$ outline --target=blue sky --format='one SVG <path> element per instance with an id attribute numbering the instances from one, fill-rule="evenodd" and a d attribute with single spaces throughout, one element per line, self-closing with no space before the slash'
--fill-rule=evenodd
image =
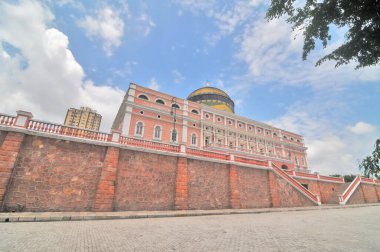
<path id="1" fill-rule="evenodd" d="M 235 102 L 237 114 L 302 134 L 309 149 L 309 160 L 312 170 L 326 174 L 339 173 L 358 173 L 357 166 L 359 160 L 372 151 L 375 139 L 379 137 L 380 117 L 380 66 L 354 70 L 355 63 L 338 68 L 331 61 L 314 68 L 315 61 L 344 41 L 344 30 L 333 30 L 333 40 L 327 48 L 313 51 L 307 61 L 301 61 L 302 40 L 301 31 L 293 31 L 283 19 L 267 22 L 264 18 L 268 2 L 263 0 L 240 1 L 193 0 L 143 1 L 122 1 L 26 0 L 21 1 L 1 1 L 0 6 L 0 98 L 0 112 L 13 114 L 19 109 L 31 111 L 37 119 L 62 123 L 67 108 L 88 105 L 103 114 L 102 131 L 108 131 L 129 83 L 133 82 L 184 98 L 193 90 L 203 86 L 206 81 L 228 92 Z"/>

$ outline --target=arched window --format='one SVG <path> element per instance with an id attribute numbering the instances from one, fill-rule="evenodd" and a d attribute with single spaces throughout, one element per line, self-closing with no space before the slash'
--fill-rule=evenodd
<path id="1" fill-rule="evenodd" d="M 192 145 L 196 145 L 196 144 L 197 138 L 196 140 L 196 135 L 194 132 L 191 137 L 191 143 Z"/>
<path id="2" fill-rule="evenodd" d="M 142 122 L 138 122 L 136 125 L 135 135 L 138 136 L 143 136 L 143 128 L 144 126 Z"/>
<path id="3" fill-rule="evenodd" d="M 174 129 L 173 128 L 171 136 L 171 140 L 172 142 L 176 142 L 177 140 L 177 131 L 178 130 Z"/>
<path id="4" fill-rule="evenodd" d="M 165 103 L 163 100 L 159 99 L 158 100 L 157 98 L 156 103 L 164 105 Z"/>
<path id="5" fill-rule="evenodd" d="M 288 169 L 287 165 L 283 165 L 282 164 L 281 169 L 285 170 L 289 170 Z"/>
<path id="6" fill-rule="evenodd" d="M 295 157 L 295 161 L 296 165 L 299 165 L 298 159 L 296 155 Z"/>
<path id="7" fill-rule="evenodd" d="M 147 96 L 143 94 L 142 94 L 138 96 L 138 98 L 146 100 L 149 100 Z"/>
<path id="8" fill-rule="evenodd" d="M 173 106 L 171 107 L 178 109 L 180 109 L 179 105 L 175 103 L 171 105 Z"/>
<path id="9" fill-rule="evenodd" d="M 154 139 L 161 139 L 161 127 L 160 126 L 156 126 L 154 129 Z"/>
<path id="10" fill-rule="evenodd" d="M 199 114 L 200 113 L 196 110 L 194 108 L 191 112 L 195 114 Z"/>

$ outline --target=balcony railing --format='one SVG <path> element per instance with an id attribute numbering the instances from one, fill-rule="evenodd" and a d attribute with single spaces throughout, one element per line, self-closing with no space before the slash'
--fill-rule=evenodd
<path id="1" fill-rule="evenodd" d="M 0 114 L 0 125 L 9 126 L 10 126 L 14 125 L 16 117 L 14 116 L 4 114 Z"/>
<path id="2" fill-rule="evenodd" d="M 137 147 L 141 147 L 151 149 L 163 151 L 175 152 L 179 152 L 179 146 L 177 145 L 166 144 L 147 140 L 134 138 L 121 136 L 119 140 L 119 143 L 124 145 L 128 145 Z"/>
<path id="3" fill-rule="evenodd" d="M 206 149 L 222 151 L 230 153 L 237 153 L 241 155 L 254 155 L 266 157 L 271 157 L 286 160 L 291 160 L 291 158 L 287 156 L 277 155 L 273 153 L 270 153 L 260 152 L 250 149 L 242 147 L 231 146 L 215 142 L 216 143 L 210 143 L 204 147 Z"/>

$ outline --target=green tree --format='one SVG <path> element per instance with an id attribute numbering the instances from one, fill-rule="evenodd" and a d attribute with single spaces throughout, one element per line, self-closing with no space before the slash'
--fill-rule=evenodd
<path id="1" fill-rule="evenodd" d="M 375 150 L 373 151 L 372 156 L 368 156 L 363 160 L 359 166 L 360 170 L 362 170 L 365 177 L 375 177 L 376 179 L 380 179 L 380 139 L 377 139 L 375 145 Z"/>
<path id="2" fill-rule="evenodd" d="M 345 182 L 352 182 L 356 177 L 356 175 L 352 174 L 343 175 L 343 176 L 339 174 L 333 174 L 329 176 L 334 177 L 343 177 Z"/>
<path id="3" fill-rule="evenodd" d="M 316 40 L 320 40 L 325 49 L 331 39 L 330 28 L 333 25 L 340 28 L 344 27 L 347 31 L 345 35 L 345 42 L 333 51 L 320 59 L 316 63 L 317 66 L 327 60 L 332 60 L 336 61 L 336 67 L 347 64 L 351 61 L 357 62 L 356 68 L 365 67 L 380 64 L 380 0 L 363 0 L 359 1 L 341 0 L 305 0 L 303 6 L 299 6 L 299 1 L 295 7 L 296 0 L 272 0 L 271 5 L 267 13 L 267 19 L 270 20 L 286 15 L 288 23 L 292 24 L 293 30 L 302 29 L 304 39 L 303 54 L 302 56 L 305 61 L 310 52 L 315 48 Z"/>

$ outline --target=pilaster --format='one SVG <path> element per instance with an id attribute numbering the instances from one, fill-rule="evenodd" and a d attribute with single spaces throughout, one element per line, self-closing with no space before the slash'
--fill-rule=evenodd
<path id="1" fill-rule="evenodd" d="M 119 155 L 119 148 L 113 147 L 108 147 L 103 165 L 99 182 L 96 195 L 94 209 L 96 211 L 113 211 L 113 204 L 115 192 L 116 176 L 117 169 L 118 165 Z"/>
<path id="2" fill-rule="evenodd" d="M 178 157 L 177 166 L 176 186 L 175 199 L 175 210 L 187 210 L 188 208 L 188 177 L 187 158 L 185 157 Z"/>
<path id="3" fill-rule="evenodd" d="M 230 164 L 229 167 L 229 175 L 230 203 L 230 207 L 233 209 L 237 209 L 241 208 L 240 195 L 240 193 L 238 185 L 238 174 L 237 167 L 234 165 Z"/>

